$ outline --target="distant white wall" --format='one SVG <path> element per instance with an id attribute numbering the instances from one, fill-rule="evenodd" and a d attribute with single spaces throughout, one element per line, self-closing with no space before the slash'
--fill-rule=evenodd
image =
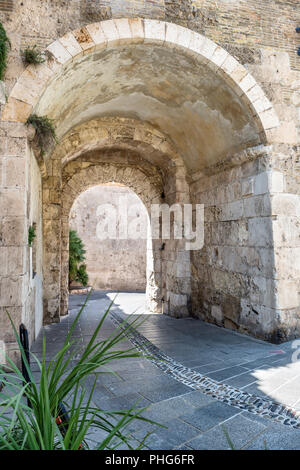
<path id="1" fill-rule="evenodd" d="M 128 188 L 118 185 L 106 185 L 91 188 L 80 195 L 75 202 L 70 213 L 70 227 L 76 230 L 83 241 L 87 251 L 86 256 L 86 261 L 89 278 L 89 284 L 96 289 L 113 289 L 115 290 L 146 291 L 146 255 L 147 243 L 146 239 L 142 240 L 118 240 L 113 239 L 101 240 L 97 237 L 97 226 L 101 221 L 101 216 L 97 215 L 97 209 L 100 204 L 112 204 L 117 207 L 120 198 L 127 197 L 128 209 L 134 205 L 139 206 L 139 212 L 143 213 L 144 220 L 147 221 L 147 211 L 138 196 Z M 120 222 L 118 218 L 116 230 Z"/>

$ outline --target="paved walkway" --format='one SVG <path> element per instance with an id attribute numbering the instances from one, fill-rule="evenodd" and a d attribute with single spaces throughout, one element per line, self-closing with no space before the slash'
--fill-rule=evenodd
<path id="1" fill-rule="evenodd" d="M 300 362 L 292 362 L 292 342 L 278 346 L 266 343 L 190 318 L 177 320 L 163 315 L 145 315 L 145 321 L 139 328 L 139 334 L 132 333 L 129 339 L 124 341 L 124 348 L 136 346 L 152 355 L 152 361 L 144 358 L 117 361 L 110 367 L 117 375 L 100 375 L 93 402 L 104 409 L 116 410 L 129 408 L 138 402 L 138 406 L 150 406 L 144 415 L 165 425 L 168 429 L 160 428 L 141 422 L 135 422 L 130 429 L 133 439 L 141 440 L 150 431 L 146 446 L 152 449 L 230 449 L 224 431 L 225 427 L 236 449 L 300 449 L 300 420 L 296 417 L 300 408 Z M 97 323 L 113 297 L 113 293 L 97 291 L 92 294 L 74 334 L 79 345 L 84 346 L 92 334 Z M 110 334 L 118 323 L 130 313 L 140 314 L 144 312 L 144 294 L 120 293 L 102 330 L 103 337 Z M 70 314 L 59 323 L 43 328 L 47 338 L 47 360 L 51 358 L 60 347 L 71 323 L 85 299 L 84 295 L 71 295 L 70 300 Z M 31 350 L 41 354 L 41 334 Z M 98 433 L 91 436 L 91 444 L 101 438 Z"/>

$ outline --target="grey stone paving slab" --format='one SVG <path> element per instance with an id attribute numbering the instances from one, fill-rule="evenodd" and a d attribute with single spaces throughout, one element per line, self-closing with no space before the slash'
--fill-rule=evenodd
<path id="1" fill-rule="evenodd" d="M 197 428 L 201 431 L 206 431 L 215 426 L 225 421 L 231 417 L 240 413 L 240 411 L 233 407 L 220 402 L 213 402 L 196 409 L 189 413 L 182 416 L 181 415 L 181 419 Z"/>
<path id="2" fill-rule="evenodd" d="M 165 423 L 184 414 L 189 412 L 193 409 L 193 405 L 192 401 L 187 398 L 191 393 L 182 396 L 177 396 L 169 399 L 158 402 L 152 404 L 149 408 L 144 414 L 144 416 L 152 420 L 157 421 L 161 423 Z M 198 392 L 191 392 L 196 393 Z"/>
<path id="3" fill-rule="evenodd" d="M 184 422 L 179 419 L 175 419 L 166 423 L 167 429 L 161 428 L 156 431 L 151 437 L 151 439 L 154 439 L 154 443 L 157 437 L 162 440 L 170 443 L 172 447 L 170 448 L 174 448 L 194 438 L 199 434 L 199 430 L 188 424 Z M 149 448 L 154 448 L 151 444 Z"/>
<path id="4" fill-rule="evenodd" d="M 195 370 L 199 370 L 200 372 L 200 367 L 205 367 L 209 366 L 211 369 L 212 363 L 217 365 L 215 360 L 214 357 L 209 356 L 209 357 L 202 358 L 202 357 L 196 359 L 190 360 L 182 360 L 181 363 L 187 367 L 189 367 Z M 219 361 L 223 364 L 224 364 L 223 361 Z M 219 362 L 218 359 L 217 362 Z"/>
<path id="5" fill-rule="evenodd" d="M 299 398 L 300 384 L 300 377 L 296 377 L 296 378 L 285 384 L 281 386 L 280 387 L 279 389 L 275 389 L 275 390 L 271 392 L 272 396 L 276 399 L 277 397 L 279 398 L 283 397 L 283 398 L 287 404 L 287 405 L 292 406 L 296 403 Z"/>
<path id="6" fill-rule="evenodd" d="M 250 450 L 300 450 L 300 435 L 299 431 L 295 430 L 291 430 L 283 429 L 283 425 L 280 429 L 270 427 L 267 431 L 263 433 L 247 445 L 244 446 L 243 449 Z"/>
<path id="7" fill-rule="evenodd" d="M 103 385 L 105 386 L 109 384 L 124 382 L 121 376 L 116 372 L 104 372 L 106 373 L 102 373 L 98 374 L 98 378 L 97 382 L 101 385 Z M 91 378 L 91 383 L 94 379 L 94 373 L 93 376 Z M 101 368 L 101 372 L 103 372 L 103 368 Z"/>
<path id="8" fill-rule="evenodd" d="M 139 378 L 137 373 L 134 377 L 133 375 L 131 379 L 121 384 L 117 383 L 107 384 L 107 388 L 114 394 L 119 396 L 129 392 L 133 390 L 143 393 L 144 396 L 151 395 L 152 391 L 164 389 L 166 390 L 171 387 L 179 387 L 179 390 L 182 390 L 181 384 L 172 378 L 168 376 L 161 374 L 157 376 L 151 376 Z M 190 391 L 190 389 L 187 390 Z"/>
<path id="9" fill-rule="evenodd" d="M 219 426 L 205 433 L 201 434 L 195 438 L 191 440 L 186 443 L 187 446 L 194 450 L 230 450 L 230 446 L 226 438 L 224 431 Z"/>
<path id="10" fill-rule="evenodd" d="M 196 408 L 198 408 L 204 405 L 206 405 L 216 401 L 211 397 L 207 395 L 206 395 L 199 391 L 193 391 L 183 396 L 184 401 Z M 185 413 L 181 413 L 182 416 Z"/>
<path id="11" fill-rule="evenodd" d="M 224 380 L 224 383 L 226 383 L 230 385 L 238 388 L 242 388 L 251 384 L 255 383 L 257 380 L 251 373 L 247 372 L 226 380 Z"/>
<path id="12" fill-rule="evenodd" d="M 257 438 L 259 440 L 266 428 L 263 424 L 249 420 L 241 415 L 237 415 L 207 432 L 188 442 L 187 445 L 194 449 L 204 450 L 208 449 L 215 450 L 228 450 L 232 448 L 238 450 L 245 446 L 253 440 Z"/>
<path id="13" fill-rule="evenodd" d="M 152 450 L 172 450 L 174 447 L 173 443 L 166 439 L 164 439 L 154 434 L 153 434 L 147 438 L 146 443 L 146 448 Z"/>
<path id="14" fill-rule="evenodd" d="M 179 383 L 175 385 L 164 386 L 157 388 L 155 388 L 141 389 L 140 392 L 143 396 L 154 402 L 163 400 L 185 394 L 190 392 L 190 388 L 182 384 Z"/>
<path id="15" fill-rule="evenodd" d="M 120 397 L 108 398 L 100 395 L 93 398 L 94 403 L 104 410 L 109 411 L 116 411 L 125 410 L 133 407 L 138 408 L 143 408 L 150 405 L 151 402 L 137 393 L 132 392 Z"/>
<path id="16" fill-rule="evenodd" d="M 222 382 L 227 379 L 233 377 L 237 376 L 247 371 L 245 370 L 248 370 L 244 368 L 239 366 L 234 366 L 236 367 L 224 368 L 223 370 L 219 370 L 215 372 L 208 372 L 206 375 L 211 378 L 219 382 Z"/>
<path id="17" fill-rule="evenodd" d="M 189 445 L 184 444 L 182 445 L 181 445 L 175 448 L 177 450 L 181 450 L 190 451 L 192 450 L 191 447 L 187 446 Z"/>

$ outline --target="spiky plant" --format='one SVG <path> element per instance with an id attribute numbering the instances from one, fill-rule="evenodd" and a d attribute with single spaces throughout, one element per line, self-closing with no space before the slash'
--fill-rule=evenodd
<path id="1" fill-rule="evenodd" d="M 40 374 L 40 384 L 38 385 L 31 371 L 23 348 L 12 320 L 11 322 L 30 381 L 26 383 L 22 374 L 12 361 L 7 357 L 8 365 L 5 370 L 0 367 L 0 379 L 4 384 L 4 388 L 0 395 L 0 450 L 73 450 L 88 449 L 87 441 L 90 432 L 100 430 L 107 435 L 95 446 L 98 450 L 115 448 L 122 444 L 126 444 L 129 449 L 133 449 L 127 426 L 135 420 L 141 420 L 156 425 L 161 425 L 141 416 L 145 409 L 133 408 L 128 410 L 108 411 L 91 406 L 96 379 L 89 393 L 86 389 L 84 383 L 94 373 L 96 378 L 99 374 L 107 373 L 107 366 L 115 360 L 126 359 L 142 356 L 136 349 L 118 350 L 117 346 L 125 337 L 127 329 L 135 327 L 141 324 L 139 318 L 130 323 L 126 322 L 125 330 L 118 328 L 105 340 L 97 340 L 99 333 L 113 303 L 108 308 L 99 322 L 89 342 L 78 359 L 78 351 L 72 338 L 72 334 L 79 320 L 89 296 L 77 315 L 66 338 L 63 346 L 50 363 L 46 366 L 46 340 L 43 341 L 43 352 L 41 362 L 32 354 L 38 365 Z M 66 408 L 69 415 L 69 422 L 67 428 L 63 429 L 58 419 L 59 411 L 61 404 Z M 147 435 L 135 448 L 142 448 Z M 6 415 L 9 410 L 11 415 Z M 11 373 L 7 374 L 7 368 Z"/>
<path id="2" fill-rule="evenodd" d="M 44 53 L 40 51 L 37 47 L 37 45 L 33 45 L 35 46 L 27 46 L 26 49 L 21 51 L 21 55 L 24 63 L 27 64 L 40 64 L 44 62 L 45 62 L 45 58 Z"/>

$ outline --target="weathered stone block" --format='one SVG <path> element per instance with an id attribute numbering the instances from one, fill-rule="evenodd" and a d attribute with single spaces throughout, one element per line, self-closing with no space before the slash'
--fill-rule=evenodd
<path id="1" fill-rule="evenodd" d="M 222 65 L 225 61 L 228 55 L 227 51 L 221 47 L 219 45 L 214 51 L 212 57 L 211 55 L 211 60 L 214 65 L 218 67 Z"/>
<path id="2" fill-rule="evenodd" d="M 0 219 L 0 246 L 20 246 L 24 245 L 27 241 L 26 236 L 26 219 L 23 217 L 7 217 Z"/>
<path id="3" fill-rule="evenodd" d="M 144 40 L 144 26 L 143 21 L 139 18 L 130 18 L 129 21 L 129 23 L 132 35 L 133 40 L 134 40 L 137 42 L 143 42 Z"/>
<path id="4" fill-rule="evenodd" d="M 9 216 L 20 216 L 25 215 L 25 204 L 26 200 L 25 195 L 25 189 L 2 189 L 0 192 L 0 212 L 2 217 Z"/>
<path id="5" fill-rule="evenodd" d="M 188 29 L 181 26 L 178 26 L 177 44 L 178 48 L 179 47 L 189 48 L 190 40 L 191 42 L 192 31 Z"/>
<path id="6" fill-rule="evenodd" d="M 6 352 L 8 352 L 8 343 L 14 342 L 16 340 L 7 312 L 8 311 L 15 325 L 17 326 L 21 323 L 22 319 L 22 309 L 21 305 L 16 307 L 10 307 L 8 308 L 4 307 L 0 307 L 0 336 L 1 340 L 6 342 Z"/>
<path id="7" fill-rule="evenodd" d="M 0 307 L 14 307 L 17 305 L 22 305 L 23 282 L 23 278 L 15 276 L 13 277 L 4 277 L 0 278 Z"/>
<path id="8" fill-rule="evenodd" d="M 245 93 L 256 85 L 256 82 L 254 78 L 251 74 L 247 74 L 241 81 L 239 84 L 239 86 L 242 90 Z"/>
<path id="9" fill-rule="evenodd" d="M 300 217 L 300 196 L 295 194 L 277 194 L 271 197 L 271 202 L 272 214 L 274 215 L 291 216 L 296 217 Z"/>
<path id="10" fill-rule="evenodd" d="M 245 197 L 253 195 L 254 191 L 254 183 L 253 178 L 249 178 L 251 179 L 243 180 L 242 183 L 242 196 Z"/>
<path id="11" fill-rule="evenodd" d="M 11 97 L 12 98 L 9 98 L 7 103 L 2 114 L 2 116 L 1 120 L 4 121 L 20 122 L 25 123 L 30 115 L 32 110 L 32 105 L 26 103 Z"/>
<path id="12" fill-rule="evenodd" d="M 178 32 L 178 27 L 176 24 L 172 23 L 166 23 L 166 31 L 165 40 L 168 46 L 169 45 L 174 46 L 177 40 Z"/>
<path id="13" fill-rule="evenodd" d="M 218 305 L 213 305 L 211 309 L 211 314 L 214 320 L 218 323 L 222 323 L 224 315 L 223 314 L 221 307 Z"/>
<path id="14" fill-rule="evenodd" d="M 79 45 L 80 45 L 81 49 L 85 51 L 95 46 L 95 44 L 87 29 L 88 28 L 83 27 L 79 29 L 78 29 L 73 32 L 75 38 Z"/>
<path id="15" fill-rule="evenodd" d="M 234 201 L 227 204 L 223 204 L 222 206 L 220 220 L 226 221 L 227 220 L 237 220 L 243 217 L 243 201 Z"/>
<path id="16" fill-rule="evenodd" d="M 279 193 L 284 191 L 284 177 L 282 173 L 277 171 L 267 171 L 254 176 L 254 194 L 259 195 L 257 194 L 262 194 L 270 192 L 273 193 Z"/>
<path id="17" fill-rule="evenodd" d="M 153 42 L 154 40 L 160 42 L 164 43 L 166 36 L 166 26 L 165 22 L 161 21 L 150 20 L 144 19 L 145 42 Z"/>
<path id="18" fill-rule="evenodd" d="M 56 60 L 58 63 L 63 64 L 65 63 L 72 58 L 72 56 L 59 40 L 57 40 L 48 46 L 47 49 Z"/>
<path id="19" fill-rule="evenodd" d="M 25 158 L 19 157 L 14 158 L 14 157 L 5 158 L 5 162 L 4 166 L 5 170 L 5 175 L 4 179 L 3 184 L 5 188 L 25 188 L 26 184 L 25 176 L 26 166 Z"/>
<path id="20" fill-rule="evenodd" d="M 89 33 L 95 44 L 99 46 L 100 44 L 104 47 L 106 46 L 107 42 L 107 38 L 101 26 L 101 23 L 94 23 L 86 26 L 86 28 Z"/>
<path id="21" fill-rule="evenodd" d="M 114 20 L 116 27 L 117 28 L 119 37 L 121 42 L 127 42 L 130 38 L 130 41 L 132 37 L 131 28 L 130 30 L 129 20 L 126 18 L 120 18 Z"/>
<path id="22" fill-rule="evenodd" d="M 248 220 L 249 242 L 250 246 L 255 246 L 268 247 L 273 246 L 273 228 L 272 219 L 268 217 L 256 217 Z"/>
<path id="23" fill-rule="evenodd" d="M 25 271 L 24 260 L 24 247 L 0 247 L 0 257 L 1 275 L 6 277 L 10 276 L 14 276 L 23 275 Z"/>
<path id="24" fill-rule="evenodd" d="M 260 113 L 259 116 L 260 121 L 261 119 L 262 124 L 266 130 L 269 129 L 271 129 L 279 126 L 280 124 L 279 120 L 273 108 L 271 108 Z"/>
<path id="25" fill-rule="evenodd" d="M 68 32 L 61 38 L 59 40 L 67 51 L 73 56 L 75 56 L 83 51 L 81 47 L 77 41 L 74 36 L 71 32 Z"/>
<path id="26" fill-rule="evenodd" d="M 106 39 L 110 41 L 110 43 L 115 43 L 115 44 L 119 43 L 120 38 L 119 35 L 115 22 L 112 20 L 109 20 L 101 22 L 101 27 L 106 37 Z"/>
<path id="27" fill-rule="evenodd" d="M 276 307 L 279 309 L 291 309 L 299 306 L 299 302 L 298 287 L 297 283 L 293 280 L 278 280 L 275 285 L 276 297 Z"/>

